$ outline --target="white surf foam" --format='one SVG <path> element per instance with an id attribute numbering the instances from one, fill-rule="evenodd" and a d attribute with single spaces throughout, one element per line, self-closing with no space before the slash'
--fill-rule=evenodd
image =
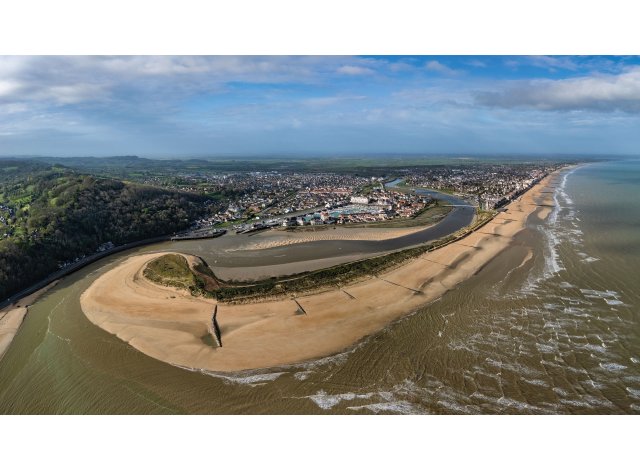
<path id="1" fill-rule="evenodd" d="M 530 384 L 542 387 L 548 387 L 549 384 L 546 381 L 538 379 L 522 379 L 522 381 Z"/>
<path id="2" fill-rule="evenodd" d="M 386 412 L 391 412 L 397 414 L 425 414 L 424 410 L 406 401 L 396 401 L 392 402 L 381 402 L 358 406 L 351 406 L 347 409 L 356 410 L 366 409 L 375 413 Z"/>
<path id="3" fill-rule="evenodd" d="M 307 379 L 311 374 L 312 376 L 313 371 L 310 371 L 306 370 L 304 371 L 300 371 L 293 374 L 294 378 L 297 380 L 303 381 Z"/>
<path id="4" fill-rule="evenodd" d="M 610 290 L 603 291 L 599 290 L 589 289 L 579 289 L 585 298 L 602 300 L 609 305 L 624 305 L 624 302 L 620 300 L 620 293 L 616 291 Z"/>
<path id="5" fill-rule="evenodd" d="M 611 290 L 602 291 L 598 290 L 588 289 L 579 289 L 585 297 L 599 298 L 616 297 L 620 295 L 618 292 Z"/>
<path id="6" fill-rule="evenodd" d="M 627 366 L 620 364 L 612 362 L 608 363 L 598 363 L 601 368 L 611 372 L 615 372 L 627 369 Z"/>
<path id="7" fill-rule="evenodd" d="M 535 227 L 543 234 L 545 241 L 544 266 L 541 274 L 536 277 L 528 279 L 528 282 L 523 291 L 530 292 L 543 280 L 548 279 L 565 269 L 560 257 L 559 250 L 560 243 L 565 239 L 575 245 L 581 245 L 582 232 L 572 220 L 579 220 L 573 207 L 574 202 L 569 196 L 566 191 L 567 178 L 576 170 L 574 169 L 564 174 L 558 187 L 554 192 L 553 197 L 553 209 L 546 220 L 545 224 Z M 560 224 L 561 220 L 571 220 L 574 227 L 573 229 L 568 229 Z"/>
<path id="8" fill-rule="evenodd" d="M 366 399 L 371 397 L 375 394 L 371 393 L 358 394 L 351 392 L 340 394 L 329 395 L 323 390 L 321 390 L 314 395 L 306 396 L 310 399 L 319 407 L 325 410 L 329 410 L 343 401 L 352 401 L 358 399 Z"/>
<path id="9" fill-rule="evenodd" d="M 626 387 L 626 389 L 630 396 L 631 396 L 637 399 L 640 399 L 640 389 L 635 389 L 630 387 Z"/>
<path id="10" fill-rule="evenodd" d="M 202 374 L 221 379 L 225 382 L 231 384 L 247 385 L 252 387 L 264 385 L 275 380 L 281 376 L 288 373 L 287 371 L 267 372 L 261 372 L 251 371 L 235 373 L 225 373 L 210 371 L 205 369 L 188 367 L 177 364 L 170 364 L 176 367 L 193 372 L 203 373 Z"/>

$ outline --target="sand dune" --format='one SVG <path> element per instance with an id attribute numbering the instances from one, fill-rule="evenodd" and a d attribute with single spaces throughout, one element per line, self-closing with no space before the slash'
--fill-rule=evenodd
<path id="1" fill-rule="evenodd" d="M 208 333 L 215 301 L 191 296 L 187 293 L 156 285 L 144 279 L 141 273 L 145 265 L 160 254 L 145 254 L 129 258 L 97 279 L 81 296 L 81 308 L 92 322 L 122 339 L 149 356 L 178 366 L 211 371 L 232 371 L 270 367 L 308 360 L 336 353 L 352 345 L 364 337 L 382 329 L 391 322 L 438 298 L 447 291 L 471 276 L 511 243 L 514 236 L 525 227 L 527 217 L 541 208 L 535 204 L 550 204 L 549 196 L 539 193 L 553 176 L 550 176 L 480 229 L 462 240 L 421 256 L 383 275 L 359 281 L 344 288 L 298 297 L 297 302 L 290 298 L 240 305 L 218 304 L 218 320 L 221 331 L 223 347 L 214 349 L 202 340 Z M 300 312 L 298 302 L 306 312 Z"/>

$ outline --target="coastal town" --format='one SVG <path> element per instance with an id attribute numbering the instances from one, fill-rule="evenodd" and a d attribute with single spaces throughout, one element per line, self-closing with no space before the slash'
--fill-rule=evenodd
<path id="1" fill-rule="evenodd" d="M 126 190 L 165 197 L 163 191 L 170 191 L 173 196 L 172 204 L 184 204 L 185 197 L 191 200 L 191 216 L 185 212 L 174 229 L 168 230 L 165 222 L 148 231 L 141 240 L 166 240 L 175 241 L 217 238 L 228 233 L 247 234 L 265 230 L 293 232 L 341 226 L 403 229 L 436 223 L 448 213 L 450 204 L 442 193 L 454 194 L 459 203 L 485 211 L 496 210 L 516 198 L 546 175 L 561 167 L 562 163 L 541 161 L 534 163 L 469 163 L 445 166 L 431 165 L 388 168 L 385 172 L 370 172 L 366 176 L 350 170 L 335 171 L 206 171 L 185 165 L 177 171 L 154 171 L 154 177 L 129 171 L 127 178 L 135 189 Z M 74 181 L 83 185 L 90 181 L 73 169 L 50 170 L 58 185 L 44 191 L 44 182 L 51 178 L 33 179 L 34 171 L 44 171 L 30 162 L 25 175 L 30 174 L 32 185 L 19 184 L 19 173 L 7 172 L 7 180 L 0 192 L 0 240 L 9 243 L 47 244 L 56 231 L 41 222 L 56 223 L 69 217 L 69 213 L 47 214 L 69 199 L 69 188 Z M 64 272 L 119 250 L 128 244 L 115 236 L 103 237 L 99 244 L 88 241 L 86 249 L 73 252 L 61 251 L 54 268 Z M 112 177 L 102 175 L 97 170 L 94 175 L 110 187 L 126 188 Z M 17 168 L 15 162 L 7 162 L 8 168 Z M 153 213 L 150 205 L 141 214 Z M 117 223 L 121 217 L 111 219 Z"/>
<path id="2" fill-rule="evenodd" d="M 219 236 L 229 229 L 241 234 L 271 228 L 285 228 L 289 230 L 304 226 L 362 224 L 368 224 L 406 218 L 414 218 L 436 203 L 437 195 L 415 190 L 428 189 L 457 195 L 478 209 L 488 211 L 497 209 L 512 200 L 547 174 L 560 167 L 559 163 L 542 161 L 533 163 L 472 163 L 446 166 L 432 165 L 389 169 L 385 176 L 365 176 L 350 172 L 240 171 L 216 172 L 182 170 L 175 173 L 156 174 L 138 181 L 146 185 L 204 196 L 205 215 L 191 221 L 190 235 L 176 234 L 172 236 Z M 37 229 L 28 229 L 23 220 L 29 211 L 29 197 L 13 197 L 7 192 L 0 200 L 0 240 L 28 233 L 31 240 L 40 236 Z"/>
<path id="3" fill-rule="evenodd" d="M 414 187 L 426 187 L 465 196 L 476 202 L 479 207 L 484 210 L 490 210 L 498 208 L 507 203 L 560 166 L 556 163 L 539 163 L 537 164 L 520 164 L 516 165 L 496 164 L 480 166 L 473 165 L 456 167 L 450 166 L 430 169 L 426 171 L 409 174 L 406 178 L 407 185 Z"/>
<path id="4" fill-rule="evenodd" d="M 554 163 L 517 164 L 516 165 L 494 164 L 410 168 L 402 169 L 387 177 L 366 177 L 333 173 L 307 173 L 257 172 L 209 176 L 185 175 L 183 180 L 193 182 L 190 186 L 173 188 L 196 192 L 215 189 L 237 195 L 208 217 L 195 221 L 193 229 L 220 226 L 229 226 L 241 233 L 275 227 L 291 228 L 309 225 L 368 223 L 415 217 L 435 202 L 433 195 L 421 194 L 414 189 L 429 189 L 455 194 L 482 210 L 488 211 L 497 209 L 512 200 L 560 165 Z M 203 189 L 205 181 L 212 186 Z"/>

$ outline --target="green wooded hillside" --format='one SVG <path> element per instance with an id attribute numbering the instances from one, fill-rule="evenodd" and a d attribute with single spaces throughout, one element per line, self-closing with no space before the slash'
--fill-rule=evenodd
<path id="1" fill-rule="evenodd" d="M 100 245 L 109 242 L 117 245 L 187 229 L 193 220 L 206 214 L 209 200 L 201 196 L 90 176 L 60 166 L 8 160 L 0 160 L 0 300 L 5 298 L 56 271 L 61 264 L 95 252 Z"/>

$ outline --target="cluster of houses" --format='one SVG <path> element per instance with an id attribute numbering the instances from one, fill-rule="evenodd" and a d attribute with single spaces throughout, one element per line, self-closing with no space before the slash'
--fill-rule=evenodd
<path id="1" fill-rule="evenodd" d="M 281 225 L 287 227 L 309 225 L 367 223 L 388 220 L 397 217 L 412 217 L 425 208 L 430 201 L 429 197 L 393 192 L 382 192 L 372 196 L 360 195 L 352 196 L 347 200 L 333 206 L 328 204 L 323 210 L 297 216 L 283 218 Z"/>
<path id="2" fill-rule="evenodd" d="M 478 203 L 480 208 L 484 210 L 491 210 L 500 208 L 518 197 L 523 193 L 541 180 L 547 174 L 541 173 L 535 177 L 518 182 L 515 187 L 505 194 L 495 193 L 484 193 L 478 196 Z"/>
<path id="3" fill-rule="evenodd" d="M 413 192 L 405 192 L 394 190 L 391 185 L 384 186 L 381 178 L 366 178 L 357 176 L 326 173 L 309 173 L 252 172 L 219 176 L 215 183 L 238 192 L 238 196 L 230 198 L 229 204 L 210 217 L 196 221 L 195 228 L 208 228 L 227 222 L 238 223 L 233 227 L 240 232 L 258 230 L 279 226 L 290 227 L 312 225 L 366 223 L 414 216 L 426 207 L 430 200 L 427 196 L 420 196 Z M 518 165 L 488 164 L 449 166 L 436 166 L 411 170 L 404 179 L 408 186 L 441 189 L 472 197 L 482 209 L 490 210 L 499 207 L 520 194 L 553 169 L 553 164 L 527 163 Z"/>
<path id="4" fill-rule="evenodd" d="M 370 179 L 356 175 L 313 172 L 308 173 L 269 171 L 259 172 L 236 172 L 224 174 L 182 174 L 179 179 L 182 183 L 177 189 L 198 192 L 212 193 L 225 191 L 230 202 L 209 219 L 212 224 L 245 220 L 253 216 L 268 217 L 276 217 L 322 207 L 326 204 L 334 205 L 348 197 L 354 189 L 368 184 Z"/>
<path id="5" fill-rule="evenodd" d="M 452 191 L 461 195 L 467 195 L 478 201 L 479 207 L 485 210 L 489 210 L 500 207 L 519 195 L 549 173 L 560 166 L 554 163 L 523 163 L 521 164 L 492 164 L 462 165 L 458 167 L 443 166 L 418 170 L 407 176 L 406 181 L 410 186 L 425 187 L 442 190 Z"/>

